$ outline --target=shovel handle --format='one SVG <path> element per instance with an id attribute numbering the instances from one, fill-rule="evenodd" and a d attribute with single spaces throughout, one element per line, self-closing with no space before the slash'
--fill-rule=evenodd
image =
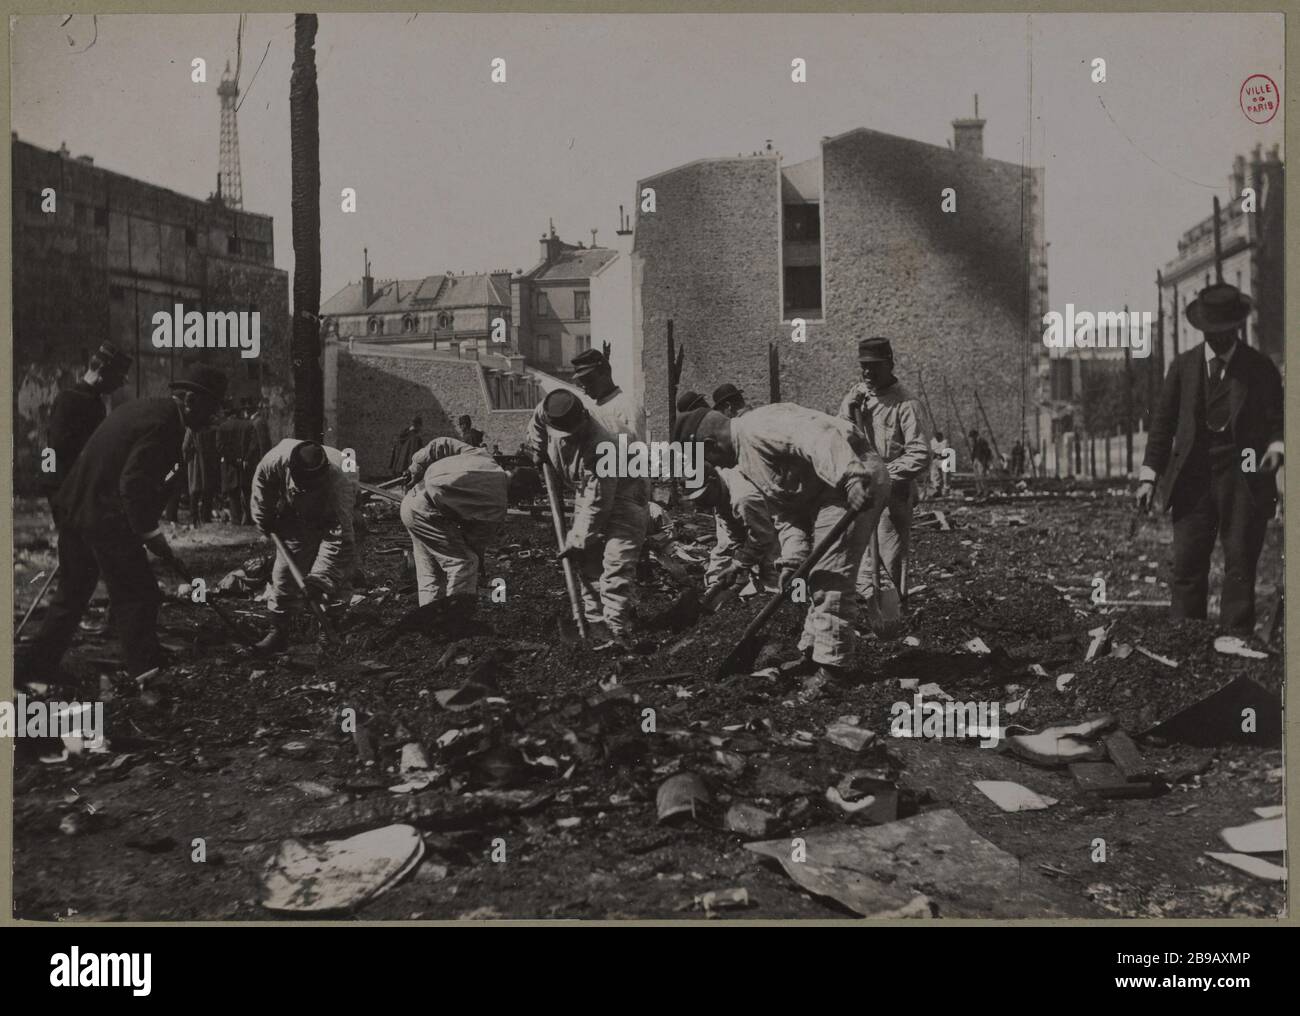
<path id="1" fill-rule="evenodd" d="M 56 564 L 51 573 L 46 577 L 43 585 L 25 614 L 19 622 L 17 628 L 13 630 L 13 641 L 17 643 L 18 637 L 26 627 L 36 609 L 45 597 L 45 592 L 49 591 L 49 583 L 53 582 L 59 571 L 59 565 Z"/>
<path id="2" fill-rule="evenodd" d="M 831 545 L 837 541 L 855 520 L 859 513 L 849 509 L 845 513 L 816 545 L 791 578 L 791 582 L 805 578 L 827 552 Z M 773 595 L 747 627 L 732 652 L 724 663 L 725 668 L 740 649 L 760 631 L 785 599 L 786 590 L 782 589 Z"/>
<path id="3" fill-rule="evenodd" d="M 360 488 L 365 492 L 391 502 L 400 504 L 403 500 L 403 496 L 388 488 L 384 485 L 374 485 L 366 483 L 360 483 Z"/>
<path id="4" fill-rule="evenodd" d="M 542 467 L 554 529 L 557 541 L 557 550 L 563 552 L 565 545 L 565 532 L 557 477 L 549 461 L 544 461 Z M 561 562 L 567 591 L 576 625 L 581 639 L 585 642 L 589 637 L 588 627 L 578 591 L 576 576 L 572 561 L 568 558 L 562 558 Z"/>
<path id="5" fill-rule="evenodd" d="M 333 627 L 324 610 L 311 594 L 306 585 L 304 575 L 292 557 L 280 536 L 275 533 L 270 533 L 271 537 L 278 551 L 283 557 L 295 582 L 312 612 L 316 617 L 323 630 L 333 633 Z"/>

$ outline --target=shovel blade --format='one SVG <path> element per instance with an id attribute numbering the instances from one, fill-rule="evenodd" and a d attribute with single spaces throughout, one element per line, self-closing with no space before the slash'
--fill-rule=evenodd
<path id="1" fill-rule="evenodd" d="M 757 636 L 751 636 L 742 640 L 728 655 L 719 666 L 716 674 L 716 678 L 723 678 L 740 671 L 746 671 L 752 668 L 762 643 Z"/>

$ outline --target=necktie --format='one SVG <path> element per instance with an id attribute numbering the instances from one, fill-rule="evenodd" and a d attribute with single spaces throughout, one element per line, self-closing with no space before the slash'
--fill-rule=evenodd
<path id="1" fill-rule="evenodd" d="M 1208 428 L 1216 433 L 1222 431 L 1229 425 L 1230 407 L 1226 391 L 1223 390 L 1222 380 L 1225 365 L 1223 360 L 1216 356 L 1210 360 L 1210 375 L 1207 390 L 1207 409 L 1206 420 Z"/>

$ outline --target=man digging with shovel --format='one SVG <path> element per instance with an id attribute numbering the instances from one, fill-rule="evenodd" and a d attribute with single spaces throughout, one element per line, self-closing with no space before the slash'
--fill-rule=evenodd
<path id="1" fill-rule="evenodd" d="M 543 475 L 548 469 L 575 489 L 574 515 L 559 557 L 571 560 L 579 574 L 583 610 L 593 645 L 614 644 L 625 648 L 631 629 L 637 564 L 648 527 L 647 486 L 645 479 L 620 476 L 599 477 L 595 470 L 601 444 L 614 443 L 615 437 L 591 415 L 574 393 L 559 388 L 549 393 L 537 409 L 523 441 Z"/>
<path id="2" fill-rule="evenodd" d="M 815 543 L 822 554 L 807 567 L 808 609 L 798 647 L 803 657 L 801 669 L 815 686 L 844 678 L 855 639 L 855 581 L 864 551 L 889 497 L 890 479 L 882 459 L 868 452 L 850 423 L 793 404 L 781 403 L 756 408 L 732 420 L 716 410 L 699 409 L 678 418 L 674 431 L 675 442 L 704 442 L 704 458 L 715 467 L 737 467 L 769 502 L 781 539 L 783 559 L 800 560 L 810 557 L 808 547 Z"/>
<path id="3" fill-rule="evenodd" d="M 779 586 L 772 559 L 778 545 L 770 508 L 758 488 L 737 469 L 706 466 L 705 478 L 700 487 L 687 490 L 685 498 L 699 510 L 713 509 L 715 517 L 715 540 L 705 572 L 705 603 L 714 610 L 731 594 L 738 594 L 748 579 L 753 578 L 759 590 L 775 591 Z"/>
<path id="4" fill-rule="evenodd" d="M 278 551 L 266 603 L 274 629 L 256 647 L 261 653 L 275 653 L 287 649 L 293 610 L 299 598 L 306 597 L 324 623 L 324 602 L 339 594 L 352 570 L 356 550 L 353 511 L 359 489 L 358 473 L 344 470 L 340 451 L 311 442 L 285 438 L 262 458 L 254 475 L 250 510 L 257 529 L 277 542 Z"/>

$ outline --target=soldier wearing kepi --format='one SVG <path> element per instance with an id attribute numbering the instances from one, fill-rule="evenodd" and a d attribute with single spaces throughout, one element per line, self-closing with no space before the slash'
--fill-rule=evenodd
<path id="1" fill-rule="evenodd" d="M 917 499 L 916 482 L 925 475 L 930 459 L 930 443 L 922 406 L 895 377 L 892 347 L 887 338 L 873 337 L 859 341 L 858 352 L 862 380 L 854 385 L 842 400 L 838 416 L 851 422 L 866 439 L 868 446 L 884 460 L 891 480 L 889 503 L 876 530 L 880 569 L 870 550 L 864 557 L 857 584 L 859 593 L 867 602 L 872 629 L 882 637 L 895 635 L 901 618 L 900 595 L 903 563 L 909 552 L 913 507 Z M 875 575 L 879 571 L 880 589 L 876 590 Z"/>
<path id="2" fill-rule="evenodd" d="M 342 455 L 337 449 L 306 441 L 285 438 L 262 458 L 254 474 L 250 514 L 261 533 L 279 535 L 304 576 L 308 594 L 319 602 L 339 595 L 353 571 L 356 551 L 353 512 L 359 489 L 357 472 L 343 469 Z M 288 563 L 277 553 L 267 605 L 273 624 L 272 632 L 256 646 L 262 652 L 277 652 L 287 647 L 290 626 L 300 595 Z"/>
<path id="3" fill-rule="evenodd" d="M 420 607 L 439 599 L 466 597 L 466 606 L 473 608 L 486 545 L 494 540 L 507 513 L 509 475 L 497 464 L 486 450 L 452 438 L 441 436 L 414 454 L 408 473 L 408 491 L 400 507 L 401 520 L 411 534 Z"/>
<path id="4" fill-rule="evenodd" d="M 711 551 L 705 574 L 706 593 L 720 586 L 739 586 L 752 576 L 760 586 L 775 588 L 777 579 L 771 562 L 777 550 L 776 532 L 769 506 L 757 487 L 737 469 L 706 466 L 704 482 L 697 488 L 687 490 L 686 499 L 700 509 L 713 509 L 715 516 L 715 544 Z"/>
<path id="5" fill-rule="evenodd" d="M 47 447 L 54 451 L 53 472 L 42 473 L 42 485 L 51 502 L 93 432 L 107 418 L 103 397 L 121 388 L 133 360 L 109 344 L 103 344 L 91 355 L 89 365 L 81 380 L 58 394 L 52 404 L 47 426 Z"/>
<path id="6" fill-rule="evenodd" d="M 573 381 L 594 404 L 590 414 L 611 434 L 627 433 L 630 440 L 644 441 L 646 436 L 646 416 L 644 407 L 615 384 L 612 378 L 612 368 L 602 353 L 597 350 L 587 350 L 572 359 L 571 363 L 574 368 Z"/>
<path id="7" fill-rule="evenodd" d="M 616 437 L 594 417 L 571 391 L 560 389 L 550 392 L 538 407 L 523 442 L 540 468 L 544 461 L 575 490 L 574 514 L 562 554 L 578 566 L 584 611 L 596 639 L 625 640 L 631 633 L 636 569 L 648 526 L 647 485 L 642 479 L 597 475 L 596 465 L 602 443 L 615 443 Z"/>
<path id="8" fill-rule="evenodd" d="M 22 669 L 25 677 L 56 668 L 66 652 L 101 574 L 109 591 L 111 619 L 122 644 L 126 668 L 134 675 L 166 662 L 155 629 L 161 597 L 145 549 L 181 570 L 181 566 L 158 525 L 166 495 L 165 480 L 179 466 L 186 427 L 200 429 L 209 425 L 225 398 L 227 379 L 222 371 L 202 365 L 191 368 L 183 379 L 171 383 L 171 397 L 134 399 L 121 405 L 93 432 L 54 499 L 54 514 L 58 532 L 59 575 L 55 593 L 38 635 L 28 647 Z"/>
<path id="9" fill-rule="evenodd" d="M 1210 561 L 1216 539 L 1222 542 L 1225 561 L 1219 625 L 1233 634 L 1249 635 L 1254 627 L 1256 571 L 1276 493 L 1273 476 L 1283 462 L 1283 388 L 1279 371 L 1270 359 L 1241 341 L 1241 331 L 1252 312 L 1251 300 L 1230 284 L 1218 283 L 1203 289 L 1185 311 L 1188 321 L 1205 334 L 1205 341 L 1174 358 L 1154 411 L 1137 496 L 1139 509 L 1147 510 L 1154 500 L 1159 510 L 1173 510 L 1172 617 L 1206 619 Z M 1253 460 L 1254 472 L 1245 468 Z"/>
<path id="10" fill-rule="evenodd" d="M 883 461 L 865 448 L 862 439 L 847 422 L 787 402 L 755 408 L 739 418 L 731 419 L 714 410 L 697 410 L 677 419 L 673 440 L 680 442 L 703 441 L 705 459 L 717 467 L 737 467 L 770 503 L 785 559 L 798 561 L 850 511 L 856 517 L 810 572 L 807 583 L 811 601 L 798 645 L 807 666 L 822 678 L 842 678 L 854 644 L 855 582 L 866 545 L 886 503 L 890 480 Z"/>

